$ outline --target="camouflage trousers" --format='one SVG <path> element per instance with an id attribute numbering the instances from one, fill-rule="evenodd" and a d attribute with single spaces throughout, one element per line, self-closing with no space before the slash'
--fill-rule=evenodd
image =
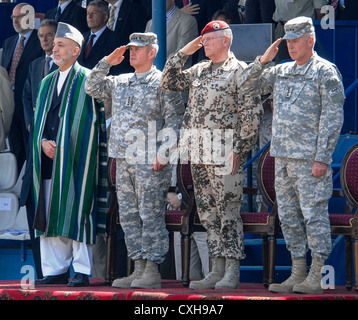
<path id="1" fill-rule="evenodd" d="M 240 260 L 245 258 L 244 249 L 244 239 L 242 221 L 240 214 L 240 208 L 243 188 L 242 184 L 243 178 L 242 166 L 234 176 L 230 174 L 226 175 L 218 174 L 218 166 L 199 164 L 191 164 L 192 175 L 194 184 L 194 190 L 197 208 L 199 217 L 202 224 L 207 230 L 207 240 L 209 257 L 219 257 L 232 258 Z"/>
<path id="2" fill-rule="evenodd" d="M 128 253 L 128 257 L 133 260 L 142 259 L 148 259 L 158 264 L 162 263 L 169 248 L 169 240 L 165 222 L 165 211 L 167 191 L 170 185 L 172 170 L 170 164 L 160 171 L 154 171 L 151 164 L 128 164 L 126 159 L 116 159 L 116 174 L 117 196 L 119 208 L 120 223 L 125 235 L 125 241 Z"/>
<path id="3" fill-rule="evenodd" d="M 313 161 L 282 158 L 275 157 L 275 187 L 278 206 L 278 213 L 286 245 L 292 256 L 299 258 L 305 257 L 309 248 L 313 256 L 315 256 L 320 259 L 327 259 L 331 249 L 331 233 L 328 212 L 328 202 L 332 195 L 332 188 L 333 188 L 331 167 L 329 165 L 326 175 L 319 178 L 314 177 L 311 173 Z"/>

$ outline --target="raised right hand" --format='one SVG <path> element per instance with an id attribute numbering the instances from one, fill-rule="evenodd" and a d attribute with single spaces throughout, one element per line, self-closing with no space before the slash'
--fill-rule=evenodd
<path id="1" fill-rule="evenodd" d="M 106 61 L 111 65 L 116 65 L 120 64 L 123 60 L 124 58 L 124 54 L 127 48 L 125 47 L 127 46 L 122 46 L 114 50 L 111 54 L 106 57 Z"/>
<path id="2" fill-rule="evenodd" d="M 203 37 L 199 36 L 184 46 L 180 51 L 186 55 L 191 55 L 193 54 L 203 46 L 202 43 L 202 38 Z"/>
<path id="3" fill-rule="evenodd" d="M 271 44 L 271 45 L 265 52 L 260 59 L 260 61 L 262 64 L 266 64 L 273 60 L 276 55 L 278 51 L 278 47 L 282 40 L 282 38 L 280 38 Z"/>

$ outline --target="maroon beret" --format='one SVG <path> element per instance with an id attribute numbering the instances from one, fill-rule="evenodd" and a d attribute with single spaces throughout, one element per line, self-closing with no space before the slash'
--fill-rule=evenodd
<path id="1" fill-rule="evenodd" d="M 215 20 L 208 23 L 203 29 L 201 33 L 201 37 L 202 36 L 206 33 L 222 30 L 230 28 L 228 24 L 224 21 L 219 20 Z"/>

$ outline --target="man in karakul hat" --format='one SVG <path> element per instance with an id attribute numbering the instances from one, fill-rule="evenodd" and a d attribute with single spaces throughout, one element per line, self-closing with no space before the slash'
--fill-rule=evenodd
<path id="1" fill-rule="evenodd" d="M 37 235 L 40 235 L 40 242 L 43 279 L 35 281 L 35 285 L 67 283 L 71 286 L 84 286 L 90 284 L 87 276 L 91 274 L 92 260 L 92 246 L 95 240 L 96 233 L 104 233 L 107 195 L 106 180 L 106 137 L 104 108 L 85 93 L 84 85 L 89 70 L 80 66 L 76 61 L 81 49 L 83 40 L 82 34 L 75 28 L 65 23 L 59 23 L 53 47 L 54 61 L 60 68 L 43 79 L 40 84 L 34 119 L 33 160 L 33 179 L 36 211 L 34 225 Z M 68 282 L 68 270 L 72 260 L 75 276 Z"/>
<path id="2" fill-rule="evenodd" d="M 211 271 L 203 280 L 190 282 L 190 289 L 218 289 L 239 288 L 240 260 L 245 259 L 243 229 L 240 213 L 240 208 L 243 189 L 243 167 L 246 160 L 246 154 L 256 143 L 262 112 L 262 108 L 259 95 L 243 95 L 240 88 L 244 77 L 244 70 L 247 66 L 244 62 L 238 61 L 230 50 L 232 39 L 232 33 L 228 23 L 217 20 L 207 24 L 202 31 L 200 36 L 189 43 L 167 60 L 160 85 L 164 90 L 181 91 L 189 91 L 189 101 L 184 116 L 180 140 L 180 156 L 182 161 L 186 154 L 190 160 L 197 208 L 201 223 L 207 229 L 207 241 L 211 266 Z M 196 52 L 204 45 L 205 55 L 211 60 L 204 60 L 186 70 L 182 69 L 188 57 Z M 219 131 L 223 134 L 232 133 L 230 138 L 215 143 L 215 134 Z M 211 144 L 205 144 L 208 132 L 215 147 L 211 148 Z"/>

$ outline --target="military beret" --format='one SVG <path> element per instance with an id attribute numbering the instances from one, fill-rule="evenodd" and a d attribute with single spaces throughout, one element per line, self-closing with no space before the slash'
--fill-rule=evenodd
<path id="1" fill-rule="evenodd" d="M 222 30 L 229 29 L 230 27 L 225 21 L 217 20 L 216 20 L 208 23 L 203 29 L 201 33 L 201 37 L 202 36 L 206 33 Z"/>
<path id="2" fill-rule="evenodd" d="M 307 33 L 315 32 L 314 31 L 313 23 L 311 18 L 302 16 L 303 17 L 298 17 L 290 20 L 284 25 L 285 33 L 286 33 L 283 39 L 296 39 Z"/>

